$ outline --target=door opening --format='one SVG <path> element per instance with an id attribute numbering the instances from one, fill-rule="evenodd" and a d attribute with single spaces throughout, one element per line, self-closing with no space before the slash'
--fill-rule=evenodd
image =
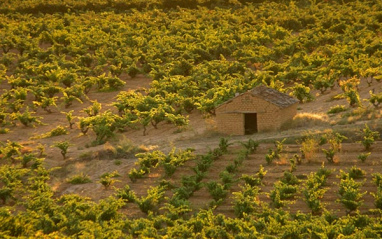
<path id="1" fill-rule="evenodd" d="M 257 131 L 257 113 L 248 113 L 244 114 L 244 121 L 245 133 L 246 135 L 256 133 Z"/>

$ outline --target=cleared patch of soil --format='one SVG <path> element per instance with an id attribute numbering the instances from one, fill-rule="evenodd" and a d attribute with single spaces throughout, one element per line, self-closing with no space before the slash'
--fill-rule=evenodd
<path id="1" fill-rule="evenodd" d="M 114 186 L 120 188 L 127 184 L 140 196 L 145 195 L 148 188 L 157 185 L 162 178 L 163 170 L 159 168 L 152 170 L 150 174 L 137 182 L 133 184 L 126 174 L 135 166 L 135 158 L 133 154 L 117 159 L 113 159 L 112 152 L 119 143 L 130 141 L 130 144 L 146 149 L 158 149 L 168 153 L 173 147 L 182 148 L 194 148 L 197 154 L 204 154 L 211 148 L 217 147 L 220 138 L 224 136 L 216 132 L 216 124 L 213 116 L 207 118 L 202 114 L 196 111 L 189 115 L 190 125 L 181 131 L 172 125 L 164 123 L 159 124 L 157 130 L 150 126 L 147 130 L 147 135 L 143 136 L 142 129 L 130 129 L 110 140 L 107 144 L 89 147 L 96 136 L 90 132 L 86 135 L 82 135 L 76 124 L 70 130 L 64 114 L 59 112 L 74 110 L 74 116 L 85 116 L 83 109 L 91 105 L 91 100 L 96 100 L 101 103 L 103 110 L 110 109 L 115 112 L 115 108 L 111 105 L 119 91 L 111 92 L 99 92 L 93 91 L 88 94 L 89 100 L 85 100 L 83 104 L 76 102 L 66 110 L 63 105 L 59 105 L 52 113 L 47 113 L 40 109 L 36 112 L 36 116 L 41 116 L 44 124 L 34 127 L 26 127 L 19 125 L 10 128 L 10 133 L 0 136 L 0 141 L 4 142 L 8 140 L 20 142 L 26 147 L 34 148 L 39 144 L 44 145 L 46 150 L 45 166 L 49 168 L 58 167 L 52 174 L 51 184 L 57 196 L 69 193 L 77 193 L 97 201 L 113 194 L 114 190 L 105 188 L 98 182 L 100 175 L 106 172 L 118 171 L 120 176 Z M 323 200 L 327 204 L 326 208 L 336 210 L 339 214 L 344 213 L 343 207 L 335 201 L 337 197 L 337 184 L 340 180 L 334 175 L 356 164 L 367 172 L 366 182 L 361 189 L 372 193 L 376 188 L 371 179 L 372 173 L 380 171 L 381 165 L 382 147 L 379 141 L 373 148 L 372 154 L 365 163 L 361 164 L 356 156 L 362 152 L 361 144 L 343 144 L 343 152 L 339 154 L 338 163 L 325 166 L 336 171 L 329 178 L 327 185 L 329 189 L 326 193 Z M 329 124 L 341 120 L 341 116 L 329 116 L 328 123 L 312 125 L 307 124 L 297 128 L 290 127 L 284 131 L 260 133 L 248 136 L 229 136 L 230 142 L 236 143 L 251 138 L 258 141 L 298 137 L 308 132 L 324 132 L 331 128 L 332 130 L 362 128 L 366 122 L 372 127 L 381 126 L 380 119 L 366 118 L 351 125 Z M 260 199 L 269 203 L 268 193 L 272 190 L 273 183 L 281 177 L 283 172 L 289 168 L 287 160 L 270 165 L 266 165 L 265 158 L 268 148 L 274 145 L 262 143 L 255 154 L 251 155 L 243 164 L 236 175 L 237 180 L 242 174 L 250 174 L 256 172 L 261 164 L 269 171 L 265 178 Z M 345 99 L 333 100 L 333 96 L 340 94 L 341 90 L 338 86 L 322 95 L 315 91 L 313 93 L 316 97 L 315 101 L 300 104 L 298 113 L 325 114 L 333 105 L 348 105 Z M 203 182 L 214 180 L 219 180 L 219 174 L 234 158 L 239 146 L 232 146 L 230 154 L 226 155 L 215 161 Z M 122 90 L 137 90 L 150 87 L 151 78 L 140 75 L 133 79 L 126 76 L 120 76 L 126 83 Z M 321 151 L 311 162 L 306 162 L 297 167 L 295 175 L 306 175 L 317 170 L 325 160 L 324 155 Z M 204 208 L 212 199 L 207 190 L 203 188 L 193 195 L 190 200 L 195 208 Z M 179 168 L 175 175 L 167 180 L 178 185 L 182 176 L 193 174 L 191 168 L 196 162 L 192 161 Z M 364 99 L 369 98 L 369 91 L 374 89 L 376 93 L 382 91 L 382 84 L 374 82 L 372 86 L 367 86 L 366 82 L 362 82 L 359 88 L 360 96 Z M 68 158 L 64 160 L 57 148 L 50 147 L 54 141 L 68 140 L 73 145 L 69 147 Z M 89 176 L 93 182 L 81 185 L 74 185 L 67 183 L 66 179 L 83 172 Z M 48 132 L 60 125 L 67 127 L 70 134 L 49 138 L 34 138 Z M 300 192 L 296 197 L 295 202 L 289 205 L 291 211 L 308 211 Z M 229 195 L 226 200 L 217 208 L 217 212 L 232 215 L 231 197 Z M 373 198 L 368 192 L 364 197 L 365 202 L 360 211 L 364 212 L 373 207 Z M 286 160 L 299 150 L 298 145 L 288 144 Z M 135 217 L 141 214 L 136 206 L 132 206 L 128 213 Z M 237 183 L 230 188 L 230 192 L 240 190 Z M 381 115 L 381 109 L 376 109 L 375 113 Z M 362 102 L 366 106 L 368 102 Z"/>

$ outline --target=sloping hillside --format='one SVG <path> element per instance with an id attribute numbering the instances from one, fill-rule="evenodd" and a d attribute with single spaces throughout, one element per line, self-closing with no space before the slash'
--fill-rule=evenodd
<path id="1" fill-rule="evenodd" d="M 381 53 L 382 3 L 378 1 L 316 1 L 296 0 L 271 1 L 133 0 L 129 1 L 115 0 L 58 1 L 10 0 L 0 2 L 0 238 L 72 238 L 343 238 L 381 238 L 382 182 L 381 162 L 382 150 L 381 137 L 382 69 L 380 65 Z M 298 115 L 280 131 L 241 136 L 218 134 L 214 113 L 217 105 L 259 85 L 264 85 L 299 98 Z"/>

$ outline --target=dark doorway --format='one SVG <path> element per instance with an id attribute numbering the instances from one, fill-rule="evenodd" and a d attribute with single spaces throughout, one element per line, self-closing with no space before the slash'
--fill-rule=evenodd
<path id="1" fill-rule="evenodd" d="M 244 120 L 245 133 L 246 135 L 256 133 L 257 131 L 257 113 L 247 113 L 245 114 L 244 115 L 245 119 Z"/>

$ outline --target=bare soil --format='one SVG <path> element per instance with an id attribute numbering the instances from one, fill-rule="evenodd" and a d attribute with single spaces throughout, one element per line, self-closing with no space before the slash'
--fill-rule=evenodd
<path id="1" fill-rule="evenodd" d="M 164 177 L 161 168 L 154 169 L 148 176 L 133 183 L 128 179 L 127 175 L 131 168 L 135 167 L 135 159 L 133 155 L 119 159 L 114 159 L 110 157 L 118 144 L 130 142 L 142 149 L 159 149 L 167 153 L 172 147 L 183 148 L 194 148 L 197 154 L 202 154 L 217 146 L 222 135 L 216 132 L 216 124 L 213 116 L 208 117 L 196 111 L 189 115 L 190 123 L 188 127 L 180 131 L 170 124 L 162 123 L 158 125 L 158 129 L 148 128 L 146 137 L 142 133 L 142 129 L 131 129 L 124 133 L 119 134 L 104 145 L 89 147 L 95 136 L 90 132 L 86 135 L 82 135 L 76 124 L 71 130 L 61 111 L 74 110 L 76 116 L 85 116 L 83 109 L 91 105 L 91 100 L 96 100 L 102 104 L 102 110 L 109 109 L 115 110 L 111 105 L 119 91 L 111 92 L 99 92 L 93 91 L 88 94 L 89 99 L 82 104 L 76 102 L 66 110 L 61 104 L 49 114 L 39 109 L 35 114 L 42 117 L 43 124 L 35 127 L 26 127 L 19 125 L 10 128 L 9 134 L 0 135 L 0 141 L 4 142 L 8 140 L 20 142 L 27 148 L 34 148 L 39 144 L 44 145 L 46 150 L 45 164 L 47 168 L 59 167 L 52 172 L 51 184 L 57 196 L 69 193 L 77 193 L 97 201 L 113 194 L 114 190 L 105 188 L 98 182 L 100 175 L 106 172 L 118 171 L 120 176 L 114 186 L 120 188 L 127 184 L 139 195 L 144 195 L 149 187 L 155 185 Z M 231 154 L 226 155 L 214 163 L 207 175 L 205 182 L 219 179 L 219 174 L 233 159 L 239 147 L 237 142 L 246 141 L 251 138 L 258 141 L 297 137 L 309 132 L 324 132 L 331 128 L 332 130 L 362 128 L 366 122 L 372 127 L 380 126 L 380 119 L 374 115 L 381 115 L 381 109 L 376 109 L 373 114 L 367 115 L 351 124 L 340 125 L 336 123 L 344 119 L 339 116 L 329 116 L 325 122 L 314 124 L 307 124 L 296 128 L 290 127 L 284 131 L 260 133 L 252 135 L 228 137 L 236 145 L 230 148 Z M 343 150 L 338 156 L 338 163 L 325 166 L 336 171 L 329 178 L 327 185 L 329 189 L 326 193 L 323 200 L 327 204 L 326 208 L 336 210 L 339 214 L 344 213 L 344 209 L 340 204 L 335 202 L 337 195 L 336 191 L 339 180 L 336 176 L 340 170 L 345 170 L 355 165 L 366 171 L 366 182 L 362 188 L 363 191 L 372 192 L 376 190 L 376 186 L 372 184 L 371 175 L 376 172 L 381 172 L 382 143 L 378 142 L 373 148 L 372 154 L 365 163 L 361 163 L 356 157 L 363 151 L 360 143 L 343 143 Z M 273 144 L 262 143 L 254 155 L 244 162 L 236 176 L 238 178 L 243 174 L 252 174 L 257 171 L 260 165 L 264 166 L 268 172 L 264 180 L 264 184 L 260 198 L 269 203 L 268 193 L 272 190 L 273 183 L 281 177 L 283 172 L 290 167 L 287 160 L 266 165 L 265 156 L 269 147 L 273 147 Z M 302 113 L 324 115 L 332 106 L 339 105 L 349 106 L 345 99 L 333 100 L 333 96 L 340 94 L 341 90 L 338 86 L 322 95 L 314 91 L 315 100 L 311 102 L 300 104 L 298 114 Z M 306 162 L 297 167 L 295 175 L 306 175 L 319 169 L 325 160 L 323 152 L 319 152 L 311 162 Z M 127 82 L 122 90 L 127 91 L 150 87 L 151 79 L 140 75 L 133 79 L 126 76 L 121 77 Z M 204 208 L 212 199 L 204 187 L 195 193 L 190 200 L 194 208 Z M 363 100 L 369 98 L 369 91 L 374 89 L 376 93 L 382 91 L 382 84 L 375 82 L 369 88 L 366 82 L 362 82 L 359 88 L 360 95 Z M 72 145 L 69 149 L 68 158 L 64 160 L 57 148 L 51 147 L 54 141 L 69 140 Z M 190 168 L 196 162 L 187 162 L 169 180 L 175 184 L 179 183 L 182 176 L 192 174 Z M 70 134 L 42 139 L 37 137 L 57 127 L 59 124 L 68 128 Z M 69 184 L 66 179 L 83 172 L 91 178 L 92 182 L 80 185 Z M 309 211 L 299 193 L 296 197 L 295 201 L 288 206 L 290 211 Z M 216 211 L 229 215 L 233 214 L 230 195 L 220 207 Z M 364 204 L 360 209 L 364 212 L 373 207 L 373 198 L 368 192 L 364 197 Z M 288 144 L 286 159 L 299 151 L 299 144 Z M 140 212 L 135 206 L 131 206 L 130 215 L 139 216 Z M 238 185 L 233 185 L 231 192 L 239 190 Z M 369 102 L 362 102 L 366 107 Z M 5 89 L 4 82 L 0 88 Z"/>

